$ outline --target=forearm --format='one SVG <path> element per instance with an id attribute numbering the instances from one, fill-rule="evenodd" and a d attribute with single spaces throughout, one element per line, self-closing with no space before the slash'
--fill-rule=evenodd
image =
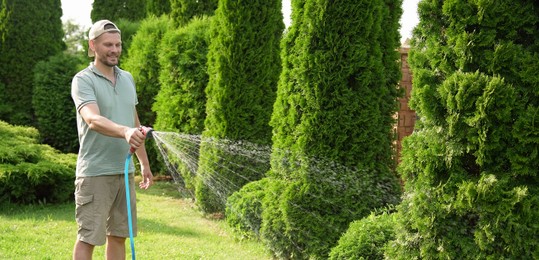
<path id="1" fill-rule="evenodd" d="M 107 136 L 121 138 L 125 138 L 126 134 L 129 129 L 129 127 L 117 124 L 110 120 L 100 115 L 92 115 L 87 121 L 90 129 L 100 133 Z"/>
<path id="2" fill-rule="evenodd" d="M 140 163 L 142 168 L 145 168 L 150 169 L 149 161 L 147 155 L 147 154 L 144 143 L 135 151 L 135 153 Z"/>

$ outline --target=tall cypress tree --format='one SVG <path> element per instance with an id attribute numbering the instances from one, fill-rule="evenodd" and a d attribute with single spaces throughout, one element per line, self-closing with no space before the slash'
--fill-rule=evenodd
<path id="1" fill-rule="evenodd" d="M 0 80 L 4 87 L 0 98 L 3 104 L 0 108 L 0 119 L 15 124 L 33 125 L 34 119 L 32 106 L 33 80 L 33 70 L 36 63 L 65 49 L 61 20 L 62 12 L 60 0 L 33 1 L 27 0 L 3 0 L 1 4 L 0 19 Z"/>
<path id="2" fill-rule="evenodd" d="M 381 0 L 351 0 L 345 1 L 295 0 L 293 4 L 292 26 L 283 43 L 283 68 L 271 122 L 273 129 L 273 148 L 269 178 L 283 180 L 286 184 L 266 195 L 261 232 L 262 238 L 276 256 L 284 258 L 313 259 L 327 258 L 329 252 L 352 221 L 367 216 L 373 209 L 398 202 L 400 193 L 398 180 L 391 168 L 391 134 L 393 123 L 391 119 L 396 108 L 398 66 L 388 65 L 390 59 L 396 63 L 394 39 L 397 33 L 400 8 L 398 2 L 393 5 L 395 9 L 389 16 L 388 5 Z M 381 28 L 386 23 L 393 26 Z M 392 42 L 385 42 L 389 37 Z M 383 22 L 382 18 L 391 20 Z"/>
<path id="3" fill-rule="evenodd" d="M 539 109 L 539 38 L 537 32 L 539 24 L 539 3 L 530 0 L 468 1 L 450 1 L 426 0 L 420 2 L 418 10 L 421 19 L 414 32 L 409 60 L 414 77 L 411 105 L 419 115 L 418 130 L 404 141 L 401 169 L 406 185 L 403 203 L 398 207 L 399 221 L 396 241 L 389 248 L 388 257 L 403 259 L 455 259 L 465 257 L 471 259 L 535 259 L 539 257 L 538 224 L 539 212 L 539 129 L 536 122 Z"/>
<path id="4" fill-rule="evenodd" d="M 182 26 L 188 23 L 193 17 L 198 16 L 212 16 L 214 13 L 218 5 L 218 0 L 171 0 L 171 17 L 173 21 L 176 26 Z"/>
<path id="5" fill-rule="evenodd" d="M 164 14 L 169 14 L 171 11 L 171 5 L 170 0 L 150 0 L 146 2 L 146 8 L 147 16 L 153 15 L 158 17 Z"/>
<path id="6" fill-rule="evenodd" d="M 93 22 L 104 19 L 110 20 L 116 22 L 120 19 L 126 19 L 132 21 L 138 21 L 143 19 L 146 15 L 146 2 L 143 0 L 94 0 L 92 9 L 91 14 L 91 18 Z"/>
<path id="7" fill-rule="evenodd" d="M 240 189 L 247 182 L 260 179 L 268 168 L 266 164 L 259 164 L 248 160 L 244 161 L 229 154 L 225 154 L 215 146 L 215 142 L 224 139 L 231 141 L 245 141 L 268 146 L 271 142 L 271 129 L 269 123 L 280 70 L 279 44 L 284 27 L 280 0 L 222 0 L 212 20 L 212 40 L 209 48 L 208 63 L 209 84 L 206 89 L 207 99 L 204 138 L 214 141 L 202 142 L 201 147 L 198 172 L 199 180 L 196 189 L 197 202 L 205 212 L 224 212 L 226 198 L 235 191 Z"/>

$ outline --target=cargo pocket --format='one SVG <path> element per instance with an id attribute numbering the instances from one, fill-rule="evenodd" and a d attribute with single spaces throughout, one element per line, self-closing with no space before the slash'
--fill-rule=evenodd
<path id="1" fill-rule="evenodd" d="M 95 211 L 92 207 L 92 204 L 94 197 L 93 195 L 82 196 L 82 195 L 75 194 L 76 212 L 76 221 L 80 229 L 92 230 L 94 225 L 94 216 Z"/>

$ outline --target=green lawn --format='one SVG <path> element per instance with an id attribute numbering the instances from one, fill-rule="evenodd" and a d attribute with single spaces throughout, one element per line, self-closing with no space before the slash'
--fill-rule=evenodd
<path id="1" fill-rule="evenodd" d="M 250 241 L 238 241 L 223 221 L 204 218 L 195 208 L 190 199 L 183 199 L 172 183 L 164 182 L 159 182 L 147 191 L 137 189 L 139 224 L 139 233 L 135 240 L 135 246 L 137 259 L 271 259 L 270 255 L 260 242 Z M 24 206 L 8 204 L 0 205 L 0 259 L 71 259 L 73 245 L 76 238 L 76 224 L 74 218 L 74 203 L 69 203 L 60 205 L 36 205 Z M 94 259 L 104 259 L 104 247 L 96 247 L 94 254 Z M 126 241 L 127 256 L 130 260 L 130 252 L 129 241 Z"/>

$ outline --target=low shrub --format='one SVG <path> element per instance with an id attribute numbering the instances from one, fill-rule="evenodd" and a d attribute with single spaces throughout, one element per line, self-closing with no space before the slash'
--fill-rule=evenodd
<path id="1" fill-rule="evenodd" d="M 226 221 L 241 238 L 258 238 L 262 220 L 263 202 L 265 195 L 265 189 L 269 184 L 270 181 L 267 177 L 260 180 L 253 182 L 247 184 L 241 189 L 230 196 L 227 201 L 226 212 Z"/>
<path id="2" fill-rule="evenodd" d="M 373 213 L 367 217 L 357 221 L 352 222 L 348 230 L 339 240 L 337 246 L 332 249 L 329 259 L 384 259 L 384 247 L 387 242 L 393 240 L 395 236 L 394 228 L 396 215 L 394 214 L 389 214 L 384 212 L 384 213 L 377 215 Z"/>
<path id="3" fill-rule="evenodd" d="M 37 202 L 48 203 L 58 203 L 66 201 L 72 198 L 74 188 L 73 184 L 75 176 L 76 154 L 63 154 L 48 145 L 39 144 L 39 133 L 35 128 L 10 125 L 0 120 L 0 202 L 6 201 L 16 203 L 33 203 Z"/>

